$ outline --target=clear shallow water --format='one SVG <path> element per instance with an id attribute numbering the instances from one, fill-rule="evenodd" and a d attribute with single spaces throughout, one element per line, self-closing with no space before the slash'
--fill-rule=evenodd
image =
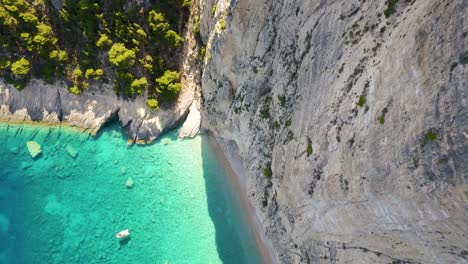
<path id="1" fill-rule="evenodd" d="M 0 263 L 214 263 L 261 263 L 260 258 L 251 234 L 232 188 L 215 154 L 204 137 L 181 141 L 177 139 L 177 131 L 171 132 L 150 146 L 128 146 L 119 128 L 112 126 L 105 129 L 96 139 L 69 128 L 7 125 L 2 124 L 0 131 Z M 32 139 L 42 145 L 43 154 L 37 159 L 32 160 L 25 143 Z M 130 229 L 131 239 L 121 243 L 114 235 L 123 229 Z M 66 151 L 66 146 L 71 146 L 79 152 L 74 160 Z M 134 182 L 134 188 L 127 189 L 125 183 L 130 176 Z"/>

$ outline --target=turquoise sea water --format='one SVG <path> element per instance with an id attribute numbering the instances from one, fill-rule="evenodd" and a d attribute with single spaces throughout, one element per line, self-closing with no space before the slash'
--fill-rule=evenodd
<path id="1" fill-rule="evenodd" d="M 171 263 L 237 263 L 261 263 L 260 258 L 236 195 L 207 139 L 202 136 L 189 140 L 177 140 L 177 131 L 171 132 L 150 146 L 127 146 L 125 138 L 117 126 L 109 126 L 95 138 L 68 128 L 8 125 L 2 124 L 0 131 L 0 263 Z M 42 155 L 33 161 L 25 145 L 28 140 L 34 140 L 42 146 Z M 130 240 L 120 240 L 115 237 L 116 233 L 129 228 Z M 72 158 L 66 150 L 67 145 L 79 152 L 77 158 Z M 127 179 L 131 177 L 135 184 L 130 190 L 126 186 Z"/>

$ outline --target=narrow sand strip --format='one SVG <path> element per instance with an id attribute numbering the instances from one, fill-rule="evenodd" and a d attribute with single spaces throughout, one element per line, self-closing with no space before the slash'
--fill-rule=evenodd
<path id="1" fill-rule="evenodd" d="M 239 157 L 235 157 L 232 153 L 224 153 L 222 143 L 218 142 L 212 134 L 208 132 L 208 139 L 223 167 L 223 168 L 240 200 L 242 208 L 246 215 L 250 230 L 253 233 L 256 245 L 262 258 L 263 263 L 268 264 L 273 264 L 280 263 L 273 251 L 273 248 L 270 242 L 266 238 L 261 225 L 260 221 L 255 212 L 255 209 L 248 198 L 246 187 L 245 177 L 240 176 L 245 175 L 244 170 Z"/>

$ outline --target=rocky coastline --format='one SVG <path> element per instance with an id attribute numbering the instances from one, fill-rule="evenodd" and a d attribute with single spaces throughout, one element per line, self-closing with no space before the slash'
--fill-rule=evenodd
<path id="1" fill-rule="evenodd" d="M 118 121 L 128 134 L 129 143 L 136 143 L 141 144 L 148 143 L 156 139 L 161 133 L 179 124 L 182 119 L 186 117 L 194 99 L 194 90 L 184 89 L 176 102 L 162 107 L 161 111 L 153 112 L 148 109 L 144 97 L 139 97 L 132 100 L 120 98 L 114 94 L 112 88 L 108 85 L 94 86 L 80 95 L 74 95 L 69 92 L 65 84 L 59 83 L 52 85 L 46 84 L 39 80 L 32 80 L 23 90 L 19 91 L 10 85 L 0 82 L 0 122 L 37 122 L 49 124 L 64 124 L 82 129 L 94 135 L 107 123 Z"/>

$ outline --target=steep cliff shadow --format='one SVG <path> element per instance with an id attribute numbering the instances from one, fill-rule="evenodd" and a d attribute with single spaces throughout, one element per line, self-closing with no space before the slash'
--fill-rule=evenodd
<path id="1" fill-rule="evenodd" d="M 221 260 L 226 264 L 241 264 L 260 263 L 253 241 L 248 233 L 247 223 L 242 216 L 240 204 L 236 199 L 235 193 L 225 172 L 219 160 L 218 154 L 216 153 L 207 136 L 203 136 L 201 146 L 203 169 L 203 173 L 205 181 L 209 214 L 215 226 L 216 232 L 216 241 L 218 253 Z"/>

